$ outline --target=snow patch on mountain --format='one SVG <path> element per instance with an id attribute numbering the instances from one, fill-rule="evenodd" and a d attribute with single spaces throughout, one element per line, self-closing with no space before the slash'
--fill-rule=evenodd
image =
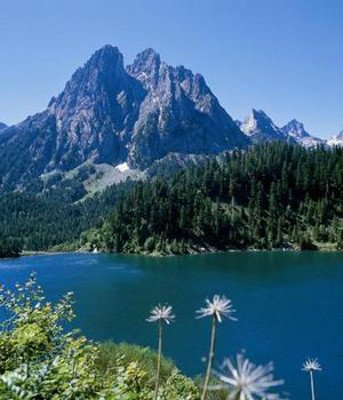
<path id="1" fill-rule="evenodd" d="M 326 143 L 330 146 L 338 146 L 343 147 L 343 130 L 337 135 L 333 136 L 328 139 Z"/>
<path id="2" fill-rule="evenodd" d="M 257 110 L 253 109 L 249 116 L 239 125 L 239 127 L 243 133 L 249 137 L 254 143 L 266 142 L 277 141 L 275 140 L 287 141 L 288 137 L 281 129 L 277 127 L 269 116 L 265 112 L 261 110 Z"/>
<path id="3" fill-rule="evenodd" d="M 304 124 L 294 119 L 287 124 L 283 127 L 281 129 L 284 133 L 295 140 L 299 144 L 307 148 L 325 144 L 325 141 L 321 139 L 311 135 L 304 129 Z"/>
<path id="4" fill-rule="evenodd" d="M 121 172 L 125 172 L 125 171 L 129 170 L 129 167 L 127 162 L 124 162 L 124 163 L 117 165 L 116 168 L 117 169 Z"/>

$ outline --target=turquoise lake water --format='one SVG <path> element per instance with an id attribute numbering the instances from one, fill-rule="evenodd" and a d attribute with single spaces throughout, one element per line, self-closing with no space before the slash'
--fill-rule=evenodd
<path id="1" fill-rule="evenodd" d="M 219 328 L 216 362 L 218 366 L 226 356 L 232 356 L 243 349 L 251 360 L 260 363 L 274 362 L 277 377 L 287 381 L 281 390 L 295 400 L 310 399 L 309 378 L 301 369 L 303 361 L 308 357 L 318 357 L 324 369 L 316 375 L 319 400 L 338 400 L 343 398 L 343 253 L 291 252 L 238 252 L 218 254 L 178 257 L 156 258 L 133 256 L 90 254 L 65 254 L 27 257 L 11 260 L 0 260 L 0 283 L 7 285 L 25 281 L 31 271 L 36 271 L 40 283 L 45 289 L 48 298 L 53 300 L 67 291 L 75 292 L 77 319 L 74 323 L 90 338 L 98 340 L 112 339 L 116 341 L 124 341 L 156 347 L 156 328 L 145 321 L 151 307 L 160 302 L 168 302 L 173 305 L 177 320 L 165 333 L 165 354 L 171 357 L 182 371 L 190 376 L 203 372 L 204 366 L 201 360 L 207 354 L 210 328 L 208 320 L 195 320 L 195 310 L 202 306 L 205 297 L 223 293 L 231 299 L 237 311 L 238 322 L 224 321 Z"/>

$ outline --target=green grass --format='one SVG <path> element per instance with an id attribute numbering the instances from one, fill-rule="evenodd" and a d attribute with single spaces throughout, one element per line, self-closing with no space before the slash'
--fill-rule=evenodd
<path id="1" fill-rule="evenodd" d="M 124 366 L 128 365 L 132 362 L 137 362 L 138 366 L 147 373 L 146 382 L 152 382 L 153 385 L 156 373 L 157 361 L 157 352 L 148 347 L 142 347 L 125 343 L 103 342 L 99 347 L 98 367 L 99 373 L 104 375 L 111 374 L 111 372 L 118 364 L 118 360 L 121 359 Z M 171 360 L 163 357 L 161 364 L 161 376 L 160 374 L 161 384 L 164 384 L 167 380 L 177 368 Z"/>

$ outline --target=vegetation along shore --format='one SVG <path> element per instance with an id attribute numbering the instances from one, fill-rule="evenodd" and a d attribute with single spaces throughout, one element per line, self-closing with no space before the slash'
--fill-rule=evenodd
<path id="1" fill-rule="evenodd" d="M 207 318 L 210 322 L 209 350 L 205 375 L 192 379 L 183 375 L 172 362 L 164 357 L 163 332 L 170 324 L 178 322 L 172 306 L 159 304 L 152 309 L 145 321 L 157 326 L 157 353 L 148 348 L 125 344 L 116 344 L 111 342 L 99 343 L 90 341 L 77 330 L 66 331 L 66 323 L 72 321 L 75 316 L 73 309 L 73 293 L 67 293 L 56 303 L 47 302 L 42 288 L 38 284 L 34 273 L 24 284 L 16 284 L 14 290 L 0 286 L 0 307 L 3 314 L 0 326 L 0 398 L 8 400 L 27 399 L 48 400 L 55 399 L 84 400 L 88 399 L 119 400 L 212 400 L 235 399 L 246 400 L 258 398 L 273 399 L 283 398 L 282 391 L 283 379 L 274 379 L 274 367 L 272 363 L 258 366 L 251 362 L 243 352 L 233 358 L 229 357 L 224 360 L 219 368 L 214 368 L 215 352 L 217 341 L 217 331 L 222 323 L 239 323 L 239 313 L 235 310 L 231 300 L 224 296 L 215 295 L 210 299 L 206 299 L 204 306 L 198 309 L 194 316 L 198 318 Z M 311 399 L 315 398 L 315 373 L 322 370 L 317 359 L 307 359 L 302 369 L 310 374 Z"/>
<path id="2" fill-rule="evenodd" d="M 338 147 L 329 149 L 322 147 L 307 149 L 300 146 L 276 142 L 256 146 L 247 151 L 233 151 L 216 158 L 205 160 L 199 165 L 191 165 L 169 176 L 134 182 L 130 181 L 110 187 L 92 196 L 79 200 L 69 192 L 57 188 L 38 194 L 27 192 L 8 193 L 0 196 L 0 244 L 27 251 L 97 251 L 156 255 L 187 254 L 232 250 L 261 250 L 284 249 L 307 250 L 340 250 L 343 246 L 343 182 L 343 149 Z"/>

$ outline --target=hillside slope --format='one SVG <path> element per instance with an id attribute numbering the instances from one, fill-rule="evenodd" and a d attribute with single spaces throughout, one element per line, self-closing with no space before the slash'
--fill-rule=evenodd
<path id="1" fill-rule="evenodd" d="M 130 253 L 155 253 L 162 254 L 234 249 L 258 249 L 291 248 L 313 249 L 331 243 L 331 248 L 341 248 L 343 243 L 343 151 L 339 148 L 328 150 L 321 148 L 307 150 L 299 146 L 277 142 L 258 146 L 247 152 L 236 152 L 227 155 L 223 161 L 210 160 L 201 166 L 186 168 L 170 181 L 160 179 L 154 182 L 137 183 L 119 199 L 113 214 L 100 229 L 90 230 L 81 243 L 85 246 L 95 245 L 103 250 Z"/>

